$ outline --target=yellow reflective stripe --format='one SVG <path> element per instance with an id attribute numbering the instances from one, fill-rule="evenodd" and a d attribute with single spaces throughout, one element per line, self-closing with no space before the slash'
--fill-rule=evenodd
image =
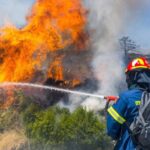
<path id="1" fill-rule="evenodd" d="M 146 66 L 134 66 L 136 67 L 132 67 L 132 69 L 145 68 L 149 68 Z"/>
<path id="2" fill-rule="evenodd" d="M 135 105 L 139 106 L 141 103 L 141 101 L 139 100 L 137 101 L 135 101 Z"/>
<path id="3" fill-rule="evenodd" d="M 118 112 L 112 107 L 111 107 L 107 110 L 109 113 L 118 123 L 123 124 L 126 120 L 118 114 Z"/>

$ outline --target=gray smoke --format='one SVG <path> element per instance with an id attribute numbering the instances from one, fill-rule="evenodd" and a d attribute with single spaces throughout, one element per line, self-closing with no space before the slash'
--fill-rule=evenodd
<path id="1" fill-rule="evenodd" d="M 126 13 L 126 4 L 124 1 L 116 0 L 94 0 L 92 1 L 86 0 L 84 1 L 86 6 L 89 10 L 89 18 L 88 27 L 90 34 L 92 46 L 92 50 L 94 54 L 92 65 L 95 76 L 98 79 L 99 83 L 99 88 L 98 92 L 99 94 L 108 95 L 118 95 L 118 91 L 119 85 L 123 80 L 124 75 L 123 74 L 123 67 L 124 69 L 123 60 L 123 52 L 121 52 L 119 46 L 118 41 L 121 30 L 122 32 L 125 16 L 126 16 L 125 11 Z M 86 100 L 80 101 L 82 106 L 86 107 L 88 109 L 97 111 L 99 109 L 104 107 L 105 102 L 104 100 L 87 98 Z"/>
<path id="2" fill-rule="evenodd" d="M 85 0 L 85 4 L 86 4 L 90 11 L 89 20 L 89 29 L 91 34 L 92 46 L 94 52 L 94 56 L 92 64 L 95 75 L 99 82 L 99 89 L 98 93 L 106 95 L 118 95 L 122 88 L 126 88 L 125 84 L 125 80 L 124 69 L 125 69 L 123 57 L 124 53 L 120 48 L 119 41 L 122 32 L 130 25 L 130 21 L 135 17 L 136 13 L 136 11 L 143 8 L 148 2 L 148 0 L 125 0 L 127 1 L 121 0 L 97 0 L 89 1 Z M 105 103 L 105 102 L 100 100 L 96 100 L 88 98 L 87 100 L 82 103 L 84 107 L 85 105 L 88 109 L 92 109 L 97 110 L 103 107 Z"/>
<path id="3" fill-rule="evenodd" d="M 92 46 L 92 50 L 94 54 L 92 65 L 95 76 L 99 82 L 99 89 L 97 94 L 110 95 L 118 95 L 122 88 L 126 88 L 125 83 L 125 79 L 124 70 L 125 68 L 123 58 L 124 52 L 120 50 L 119 39 L 121 35 L 130 23 L 131 19 L 133 19 L 135 14 L 136 10 L 144 6 L 147 2 L 147 0 L 125 0 L 127 1 L 121 0 L 91 0 L 93 1 L 88 0 L 84 0 L 84 5 L 89 9 L 88 27 L 91 39 Z M 104 107 L 105 101 L 96 99 L 86 98 L 88 99 L 78 98 L 71 95 L 72 103 L 72 108 L 79 105 L 79 104 L 91 110 L 98 110 Z"/>
<path id="4" fill-rule="evenodd" d="M 109 95 L 114 94 L 112 95 L 117 95 L 118 93 L 118 88 L 117 88 L 123 76 L 123 53 L 120 49 L 118 40 L 120 37 L 120 33 L 121 33 L 125 23 L 125 19 L 127 8 L 128 10 L 127 5 L 125 1 L 115 0 L 95 0 L 91 2 L 88 2 L 88 3 L 90 7 L 90 11 L 91 13 L 89 17 L 89 27 L 91 31 L 93 48 L 94 54 L 94 59 L 92 64 L 95 74 L 96 77 L 100 83 L 99 84 L 99 92 L 103 94 Z"/>

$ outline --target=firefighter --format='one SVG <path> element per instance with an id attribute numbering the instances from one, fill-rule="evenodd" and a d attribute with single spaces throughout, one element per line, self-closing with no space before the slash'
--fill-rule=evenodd
<path id="1" fill-rule="evenodd" d="M 126 69 L 126 81 L 128 86 L 128 90 L 120 94 L 118 99 L 115 104 L 108 108 L 107 113 L 107 134 L 113 138 L 115 140 L 117 140 L 114 150 L 135 150 L 138 144 L 133 139 L 131 135 L 128 127 L 132 122 L 134 119 L 138 114 L 138 109 L 140 104 L 140 100 L 142 95 L 142 92 L 145 90 L 150 91 L 150 66 L 146 58 L 137 58 L 131 61 L 128 65 Z"/>

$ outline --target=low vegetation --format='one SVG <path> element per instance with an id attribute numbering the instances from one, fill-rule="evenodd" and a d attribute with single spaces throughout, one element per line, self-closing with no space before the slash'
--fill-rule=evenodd
<path id="1" fill-rule="evenodd" d="M 41 149 L 48 150 L 108 150 L 112 149 L 112 144 L 110 139 L 106 136 L 105 131 L 105 124 L 102 120 L 100 115 L 95 115 L 92 111 L 88 112 L 82 108 L 77 108 L 72 114 L 68 109 L 64 108 L 60 108 L 56 106 L 51 106 L 44 108 L 34 102 L 29 98 L 25 97 L 22 93 L 16 93 L 18 98 L 16 103 L 6 110 L 0 110 L 0 132 L 1 134 L 11 129 L 21 130 L 28 139 L 28 143 L 26 143 L 27 149 L 34 150 L 43 150 Z"/>

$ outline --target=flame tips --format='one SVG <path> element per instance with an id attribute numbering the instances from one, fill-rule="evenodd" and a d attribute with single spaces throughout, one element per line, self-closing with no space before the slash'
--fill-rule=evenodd
<path id="1" fill-rule="evenodd" d="M 65 53 L 61 56 L 51 61 L 51 56 L 53 59 L 53 53 L 57 53 L 57 51 L 62 51 L 71 45 L 77 46 L 79 49 L 84 47 L 84 43 L 87 39 L 84 33 L 84 30 L 86 22 L 86 10 L 82 5 L 80 0 L 69 0 L 71 1 L 63 0 L 36 0 L 36 1 L 27 17 L 27 24 L 18 30 L 14 25 L 10 24 L 4 27 L 0 28 L 0 78 L 0 82 L 7 81 L 31 81 L 37 69 L 43 71 L 43 67 L 47 70 L 43 72 L 45 73 L 45 77 L 51 77 L 57 80 L 65 80 L 64 75 L 63 56 Z M 82 36 L 82 42 L 80 42 Z M 46 57 L 50 55 L 50 58 Z"/>

